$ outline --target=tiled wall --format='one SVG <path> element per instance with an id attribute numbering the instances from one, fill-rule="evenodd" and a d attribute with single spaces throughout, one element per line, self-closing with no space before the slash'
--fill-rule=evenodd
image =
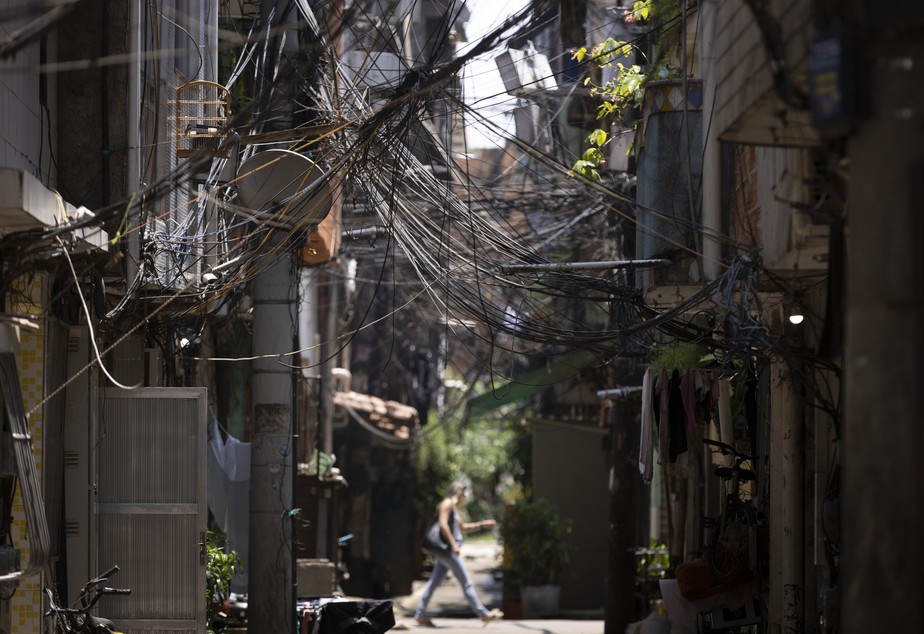
<path id="1" fill-rule="evenodd" d="M 45 335 L 44 328 L 37 331 L 21 330 L 21 345 L 16 357 L 25 411 L 28 413 L 44 399 L 44 349 Z M 21 581 L 10 603 L 11 634 L 39 634 L 42 630 L 42 597 L 41 578 L 34 576 Z M 36 322 L 41 324 L 48 293 L 47 277 L 43 274 L 35 274 L 20 279 L 12 296 L 15 301 L 10 308 L 12 312 L 37 316 Z M 13 507 L 13 545 L 21 549 L 21 561 L 23 565 L 28 561 L 29 551 L 26 536 L 25 511 L 18 490 Z M 37 473 L 41 483 L 43 471 L 42 467 L 43 427 L 42 408 L 38 407 L 28 418 Z"/>

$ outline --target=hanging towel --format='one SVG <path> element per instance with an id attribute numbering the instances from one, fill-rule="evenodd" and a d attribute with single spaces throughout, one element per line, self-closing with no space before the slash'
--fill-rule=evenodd
<path id="1" fill-rule="evenodd" d="M 658 428 L 658 463 L 663 464 L 667 463 L 669 459 L 669 449 L 670 445 L 669 424 L 670 417 L 669 402 L 669 383 L 667 370 L 662 368 L 659 372 L 654 392 L 656 398 L 654 411 Z"/>
<path id="2" fill-rule="evenodd" d="M 678 370 L 673 370 L 670 378 L 667 401 L 669 414 L 667 421 L 662 420 L 662 427 L 667 426 L 669 431 L 669 454 L 668 458 L 670 463 L 676 463 L 679 456 L 688 450 L 683 401 L 681 394 L 681 378 Z"/>
<path id="3" fill-rule="evenodd" d="M 649 367 L 645 372 L 642 383 L 642 392 L 641 401 L 642 405 L 641 418 L 639 463 L 639 469 L 643 482 L 647 484 L 651 482 L 653 473 L 653 423 L 654 419 L 653 398 L 653 370 Z"/>
<path id="4" fill-rule="evenodd" d="M 693 371 L 687 370 L 680 376 L 680 392 L 687 431 L 691 436 L 696 426 L 696 408 L 695 387 L 693 375 Z"/>

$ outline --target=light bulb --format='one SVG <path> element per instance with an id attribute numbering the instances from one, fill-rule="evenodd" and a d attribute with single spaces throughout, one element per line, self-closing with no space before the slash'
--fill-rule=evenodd
<path id="1" fill-rule="evenodd" d="M 794 313 L 789 316 L 789 320 L 792 324 L 797 325 L 803 322 L 804 318 L 804 315 L 798 313 Z"/>

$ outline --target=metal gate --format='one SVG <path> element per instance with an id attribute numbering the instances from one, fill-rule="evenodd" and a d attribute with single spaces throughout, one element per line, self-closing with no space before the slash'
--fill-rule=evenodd
<path id="1" fill-rule="evenodd" d="M 205 388 L 143 388 L 127 391 L 108 387 L 101 393 L 95 457 L 97 469 L 98 570 L 119 564 L 121 570 L 109 586 L 132 588 L 131 596 L 104 597 L 99 610 L 127 634 L 168 634 L 205 632 L 205 573 L 207 406 Z"/>

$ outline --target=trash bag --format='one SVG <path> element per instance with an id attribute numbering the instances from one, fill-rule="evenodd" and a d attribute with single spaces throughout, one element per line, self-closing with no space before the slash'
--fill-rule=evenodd
<path id="1" fill-rule="evenodd" d="M 317 628 L 317 634 L 381 634 L 388 631 L 395 625 L 395 621 L 392 601 L 388 600 L 374 601 L 336 601 L 323 604 L 319 610 Z"/>

